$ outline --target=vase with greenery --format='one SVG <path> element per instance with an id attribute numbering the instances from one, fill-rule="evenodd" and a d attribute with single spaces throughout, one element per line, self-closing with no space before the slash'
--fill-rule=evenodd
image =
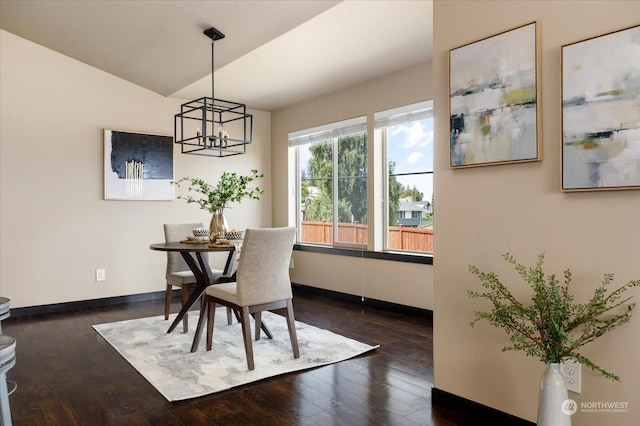
<path id="1" fill-rule="evenodd" d="M 214 241 L 218 238 L 223 238 L 226 231 L 224 223 L 224 209 L 228 207 L 230 203 L 236 202 L 239 203 L 245 198 L 259 200 L 264 191 L 258 186 L 250 186 L 251 183 L 265 176 L 257 170 L 253 168 L 250 175 L 243 176 L 233 172 L 223 172 L 216 185 L 212 185 L 199 178 L 185 177 L 173 183 L 179 188 L 184 182 L 188 184 L 186 196 L 178 195 L 177 198 L 186 200 L 187 203 L 195 203 L 199 205 L 201 209 L 205 210 L 212 214 L 209 232 L 210 240 Z M 193 196 L 192 192 L 200 195 Z"/>
<path id="2" fill-rule="evenodd" d="M 554 274 L 546 275 L 543 271 L 544 253 L 540 254 L 534 267 L 527 267 L 517 262 L 511 254 L 507 253 L 502 256 L 513 267 L 532 290 L 530 300 L 526 302 L 518 300 L 494 272 L 481 272 L 476 266 L 469 266 L 470 272 L 477 276 L 485 290 L 481 292 L 468 290 L 469 297 L 485 299 L 491 303 L 491 309 L 484 311 L 475 311 L 471 327 L 483 319 L 506 332 L 511 344 L 503 347 L 501 351 L 518 350 L 522 351 L 528 356 L 536 357 L 551 367 L 557 367 L 562 361 L 574 360 L 612 380 L 620 381 L 618 376 L 594 363 L 579 352 L 580 348 L 612 330 L 630 321 L 635 304 L 628 301 L 634 296 L 626 296 L 624 292 L 640 285 L 640 280 L 633 280 L 613 291 L 609 288 L 614 276 L 609 273 L 605 274 L 601 284 L 596 289 L 587 303 L 576 303 L 570 289 L 572 275 L 569 269 L 564 271 L 564 279 L 562 283 Z M 553 422 L 540 421 L 541 409 L 539 405 L 538 418 L 539 424 L 553 424 Z M 566 396 L 566 388 L 562 378 L 562 385 Z M 541 389 L 540 404 L 544 397 Z M 561 411 L 558 405 L 554 410 Z"/>

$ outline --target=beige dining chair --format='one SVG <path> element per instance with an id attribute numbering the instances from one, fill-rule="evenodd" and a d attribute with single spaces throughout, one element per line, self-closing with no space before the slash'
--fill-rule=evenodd
<path id="1" fill-rule="evenodd" d="M 293 296 L 289 274 L 289 267 L 296 231 L 294 227 L 285 228 L 255 228 L 246 230 L 236 276 L 236 282 L 220 284 L 208 287 L 205 292 L 205 301 L 207 308 L 207 350 L 211 349 L 213 337 L 214 316 L 216 303 L 232 309 L 240 316 L 248 369 L 254 370 L 254 361 L 249 318 L 251 314 L 255 314 L 255 339 L 259 341 L 261 325 L 261 312 L 274 309 L 283 309 L 287 322 L 294 358 L 300 358 L 292 300 Z M 199 315 L 204 316 L 204 308 Z"/>
<path id="2" fill-rule="evenodd" d="M 174 252 L 167 252 L 166 279 L 165 308 L 165 320 L 169 318 L 172 292 L 173 287 L 177 287 L 181 289 L 181 304 L 184 305 L 188 298 L 189 294 L 189 290 L 195 286 L 197 282 L 194 275 L 180 253 Z M 189 223 L 185 224 L 164 224 L 165 242 L 178 242 L 192 235 L 192 229 L 204 227 L 202 223 Z M 183 330 L 186 334 L 188 330 L 188 314 L 183 317 Z M 222 274 L 221 270 L 211 270 L 215 274 L 217 273 Z"/>

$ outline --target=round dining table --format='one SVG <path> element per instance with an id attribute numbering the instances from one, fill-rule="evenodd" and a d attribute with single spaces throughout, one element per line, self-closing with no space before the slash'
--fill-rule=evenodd
<path id="1" fill-rule="evenodd" d="M 235 281 L 233 274 L 233 268 L 236 258 L 236 248 L 234 244 L 210 244 L 208 240 L 200 243 L 168 242 L 151 244 L 150 250 L 169 252 L 179 252 L 191 270 L 196 280 L 196 285 L 191 294 L 168 329 L 167 333 L 171 333 L 194 304 L 202 295 L 209 285 Z M 210 252 L 229 252 L 222 274 L 214 274 L 210 268 L 208 260 L 203 254 Z M 192 352 L 196 351 L 202 330 L 202 318 L 200 318 L 192 347 Z"/>
<path id="2" fill-rule="evenodd" d="M 167 333 L 171 333 L 194 304 L 203 294 L 208 286 L 222 283 L 235 281 L 234 265 L 237 260 L 238 251 L 233 243 L 212 244 L 207 241 L 197 243 L 175 242 L 156 243 L 149 246 L 151 250 L 166 252 L 179 252 L 191 270 L 196 280 L 196 285 L 191 294 L 168 329 Z M 229 252 L 222 274 L 212 272 L 207 259 L 203 254 L 211 252 Z M 200 315 L 193 342 L 190 352 L 196 352 L 204 325 L 204 315 Z M 272 339 L 272 334 L 264 322 L 260 324 L 267 337 Z"/>

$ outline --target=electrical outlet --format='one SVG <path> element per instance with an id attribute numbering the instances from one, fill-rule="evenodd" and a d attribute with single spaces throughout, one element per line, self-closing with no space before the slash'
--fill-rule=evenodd
<path id="1" fill-rule="evenodd" d="M 106 279 L 106 273 L 105 269 L 96 269 L 95 278 L 96 282 L 105 281 Z"/>
<path id="2" fill-rule="evenodd" d="M 567 386 L 567 390 L 571 391 L 575 393 L 581 393 L 581 364 L 577 362 L 573 361 L 565 361 L 561 363 L 561 372 L 564 377 Z"/>

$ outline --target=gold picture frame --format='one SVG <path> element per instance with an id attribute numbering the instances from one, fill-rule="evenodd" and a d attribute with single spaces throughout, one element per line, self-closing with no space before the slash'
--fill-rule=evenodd
<path id="1" fill-rule="evenodd" d="M 611 190 L 640 189 L 640 50 L 637 45 L 640 38 L 640 25 L 634 26 L 565 45 L 561 47 L 562 155 L 561 185 L 564 192 Z"/>
<path id="2" fill-rule="evenodd" d="M 462 168 L 538 161 L 542 160 L 541 131 L 541 103 L 539 29 L 537 22 L 532 22 L 480 40 L 449 50 L 449 61 L 450 168 Z"/>

